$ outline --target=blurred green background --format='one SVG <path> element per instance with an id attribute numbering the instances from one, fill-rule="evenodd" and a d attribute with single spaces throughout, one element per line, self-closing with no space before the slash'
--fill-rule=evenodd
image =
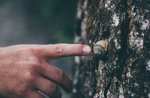
<path id="1" fill-rule="evenodd" d="M 5 46 L 17 44 L 45 44 L 64 43 L 73 43 L 74 39 L 74 29 L 76 13 L 77 0 L 0 0 L 0 47 Z M 63 59 L 58 59 L 51 62 L 60 67 L 61 68 L 71 77 L 71 66 L 73 63 L 73 58 L 61 58 Z M 62 98 L 70 98 L 68 94 L 64 93 Z"/>
<path id="2" fill-rule="evenodd" d="M 73 41 L 73 31 L 75 20 L 74 22 L 75 19 L 77 0 L 0 0 L 0 33 L 6 33 L 4 34 L 0 34 L 0 44 L 3 45 L 7 44 L 26 43 L 28 42 L 33 43 L 50 43 L 67 42 L 72 43 Z M 5 36 L 11 36 L 11 38 L 9 38 L 9 42 L 7 42 Z M 18 39 L 14 38 L 17 36 L 22 39 Z"/>

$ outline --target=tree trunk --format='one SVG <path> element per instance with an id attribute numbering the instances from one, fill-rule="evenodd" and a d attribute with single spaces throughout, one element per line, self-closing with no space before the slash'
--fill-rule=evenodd
<path id="1" fill-rule="evenodd" d="M 102 40 L 109 40 L 109 45 L 105 56 L 100 57 L 96 55 L 85 57 L 75 57 L 76 64 L 75 68 L 73 98 L 150 98 L 150 38 L 150 0 L 80 0 L 78 4 L 76 35 L 75 42 L 87 44 L 93 47 L 96 42 Z"/>

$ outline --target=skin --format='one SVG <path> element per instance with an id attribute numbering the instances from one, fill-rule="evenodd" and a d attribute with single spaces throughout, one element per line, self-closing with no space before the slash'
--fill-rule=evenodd
<path id="1" fill-rule="evenodd" d="M 52 45 L 17 45 L 1 48 L 0 49 L 0 78 L 1 76 L 0 83 L 0 98 L 44 98 L 41 93 L 41 92 L 47 95 L 52 98 L 61 98 L 61 94 L 58 88 L 59 85 L 61 87 L 68 92 L 72 92 L 72 82 L 64 72 L 60 69 L 49 63 L 48 64 L 48 60 L 60 57 L 69 56 L 79 55 L 80 56 L 90 54 L 86 51 L 83 51 L 83 48 L 87 46 L 79 44 L 78 44 L 56 44 Z"/>

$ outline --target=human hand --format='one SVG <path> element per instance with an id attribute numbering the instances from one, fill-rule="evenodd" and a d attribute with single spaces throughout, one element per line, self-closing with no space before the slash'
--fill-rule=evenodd
<path id="1" fill-rule="evenodd" d="M 84 45 L 78 44 L 55 44 L 53 45 L 18 45 L 1 48 L 0 49 L 0 98 L 44 98 L 39 92 L 39 91 L 51 97 L 52 98 L 61 98 L 61 94 L 57 86 L 58 85 L 68 92 L 72 92 L 72 82 L 62 70 L 58 68 L 53 65 L 48 63 L 48 60 L 51 59 L 59 57 L 67 56 L 80 55 L 80 56 L 84 55 L 88 55 L 91 51 L 90 47 Z"/>

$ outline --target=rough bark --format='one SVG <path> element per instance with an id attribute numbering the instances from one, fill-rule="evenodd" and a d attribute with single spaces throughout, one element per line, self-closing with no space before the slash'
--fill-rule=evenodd
<path id="1" fill-rule="evenodd" d="M 78 4 L 77 21 L 75 42 L 88 44 L 92 47 L 97 41 L 106 39 L 109 41 L 109 45 L 107 53 L 105 57 L 101 58 L 94 55 L 87 57 L 75 57 L 76 65 L 75 70 L 74 83 L 73 98 L 150 98 L 150 39 L 150 0 L 80 0 Z"/>

